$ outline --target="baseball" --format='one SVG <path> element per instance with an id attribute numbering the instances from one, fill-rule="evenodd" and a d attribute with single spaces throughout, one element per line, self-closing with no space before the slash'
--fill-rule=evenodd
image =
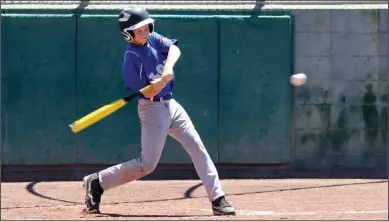
<path id="1" fill-rule="evenodd" d="M 290 81 L 293 86 L 297 86 L 305 84 L 306 80 L 307 80 L 307 76 L 303 73 L 298 73 L 300 74 L 295 74 L 290 77 Z"/>

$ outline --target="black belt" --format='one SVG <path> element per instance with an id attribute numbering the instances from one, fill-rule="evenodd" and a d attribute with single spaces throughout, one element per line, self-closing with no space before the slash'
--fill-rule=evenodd
<path id="1" fill-rule="evenodd" d="M 152 101 L 157 102 L 161 101 L 162 99 L 162 101 L 172 99 L 173 95 L 172 97 L 172 93 L 171 95 L 170 93 L 162 97 L 154 97 L 153 96 Z M 149 99 L 145 98 L 148 100 L 151 100 L 151 98 Z"/>

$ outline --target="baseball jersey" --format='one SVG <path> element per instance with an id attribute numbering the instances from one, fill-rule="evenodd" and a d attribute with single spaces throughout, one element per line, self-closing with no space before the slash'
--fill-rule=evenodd
<path id="1" fill-rule="evenodd" d="M 125 87 L 130 90 L 137 91 L 148 85 L 151 81 L 161 77 L 168 54 L 169 48 L 172 44 L 178 45 L 178 40 L 175 39 L 171 40 L 155 32 L 149 34 L 146 44 L 140 46 L 129 43 L 127 46 L 122 67 L 122 71 L 124 79 Z M 171 94 L 174 84 L 174 79 L 168 83 L 166 87 L 158 94 L 154 98 L 158 99 L 166 95 Z M 144 98 L 143 96 L 138 98 Z"/>

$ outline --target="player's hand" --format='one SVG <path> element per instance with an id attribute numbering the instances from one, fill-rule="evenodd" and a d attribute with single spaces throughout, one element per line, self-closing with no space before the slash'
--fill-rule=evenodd
<path id="1" fill-rule="evenodd" d="M 150 90 L 147 90 L 144 94 L 145 97 L 148 98 L 154 97 L 156 95 L 164 88 L 166 87 L 167 83 L 161 77 L 150 82 L 151 87 L 152 86 Z"/>
<path id="2" fill-rule="evenodd" d="M 150 85 L 151 84 L 153 89 L 157 90 L 159 92 L 164 88 L 165 88 L 167 84 L 166 80 L 162 79 L 164 78 L 159 78 L 157 79 L 156 79 L 152 81 L 151 81 Z"/>

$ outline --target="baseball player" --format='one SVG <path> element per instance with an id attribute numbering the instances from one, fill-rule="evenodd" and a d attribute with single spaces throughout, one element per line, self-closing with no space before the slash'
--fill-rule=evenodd
<path id="1" fill-rule="evenodd" d="M 167 135 L 169 135 L 182 144 L 194 163 L 195 168 L 204 186 L 213 211 L 213 215 L 236 215 L 235 209 L 227 202 L 219 180 L 218 173 L 202 141 L 184 108 L 173 98 L 172 91 L 174 84 L 173 68 L 180 55 L 180 51 L 177 40 L 167 38 L 158 33 L 154 32 L 154 21 L 143 7 L 133 7 L 121 11 L 118 19 L 121 32 L 128 43 L 124 56 L 122 71 L 126 88 L 137 91 L 148 85 L 152 86 L 151 90 L 147 91 L 138 98 L 138 113 L 141 124 L 141 145 L 142 149 L 140 157 L 108 168 L 101 171 L 84 177 L 83 184 L 86 194 L 85 202 L 88 212 L 100 213 L 99 208 L 103 192 L 123 184 L 136 180 L 149 174 L 154 170 L 158 163 L 164 146 Z"/>

